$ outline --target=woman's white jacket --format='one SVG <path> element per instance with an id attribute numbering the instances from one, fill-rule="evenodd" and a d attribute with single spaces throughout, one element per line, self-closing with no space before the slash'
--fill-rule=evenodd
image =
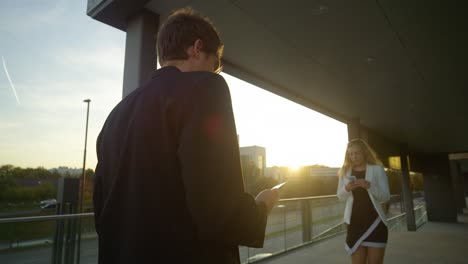
<path id="1" fill-rule="evenodd" d="M 370 188 L 367 190 L 371 201 L 376 211 L 382 220 L 385 225 L 388 225 L 385 213 L 381 205 L 381 203 L 387 202 L 390 198 L 390 193 L 389 189 L 388 180 L 385 172 L 383 166 L 379 165 L 369 165 L 369 163 L 366 167 L 365 179 L 370 182 Z M 352 210 L 353 204 L 353 197 L 352 192 L 346 192 L 345 185 L 350 181 L 345 177 L 339 177 L 338 189 L 337 190 L 337 195 L 339 199 L 346 202 L 344 216 L 344 223 L 350 224 Z M 351 169 L 344 175 L 351 176 Z"/>

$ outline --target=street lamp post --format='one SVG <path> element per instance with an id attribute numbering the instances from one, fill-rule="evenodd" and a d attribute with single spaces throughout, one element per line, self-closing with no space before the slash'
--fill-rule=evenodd
<path id="1" fill-rule="evenodd" d="M 91 100 L 90 99 L 86 99 L 82 101 L 86 103 L 87 103 L 86 125 L 85 134 L 84 155 L 83 162 L 83 166 L 81 178 L 80 198 L 79 209 L 79 213 L 83 213 L 83 202 L 84 192 L 85 182 L 86 164 L 87 142 L 88 127 L 89 113 L 89 109 Z M 81 218 L 79 218 L 78 232 L 78 236 L 77 257 L 77 263 L 79 264 L 80 262 L 80 255 L 81 233 Z"/>
<path id="2" fill-rule="evenodd" d="M 87 103 L 87 109 L 86 122 L 85 137 L 84 152 L 83 165 L 81 181 L 80 200 L 80 204 L 79 213 L 83 213 L 83 198 L 85 182 L 86 159 L 87 147 L 88 124 L 89 116 L 89 109 L 91 100 L 89 99 L 85 99 L 83 102 Z"/>

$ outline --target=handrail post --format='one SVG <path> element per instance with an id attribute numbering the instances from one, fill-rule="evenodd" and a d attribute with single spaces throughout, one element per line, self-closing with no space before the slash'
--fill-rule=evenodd
<path id="1" fill-rule="evenodd" d="M 302 232 L 303 242 L 307 242 L 311 241 L 311 213 L 310 209 L 309 202 L 308 200 L 301 200 L 300 205 L 301 203 L 302 223 Z"/>
<path id="2" fill-rule="evenodd" d="M 54 264 L 61 264 L 62 262 L 63 237 L 64 235 L 63 231 L 64 227 L 64 223 L 63 219 L 58 219 L 56 222 L 54 238 L 52 253 L 51 263 Z M 63 209 L 64 211 L 63 207 L 64 205 L 62 203 L 58 203 L 57 206 L 56 211 L 60 213 Z"/>

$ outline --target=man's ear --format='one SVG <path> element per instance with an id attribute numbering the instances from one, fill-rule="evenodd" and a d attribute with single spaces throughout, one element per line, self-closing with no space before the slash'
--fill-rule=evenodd
<path id="1" fill-rule="evenodd" d="M 201 39 L 197 39 L 194 43 L 194 44 L 189 47 L 188 47 L 186 51 L 189 58 L 193 58 L 198 59 L 202 50 L 203 45 L 203 41 Z"/>
<path id="2" fill-rule="evenodd" d="M 204 45 L 202 40 L 201 39 L 197 39 L 194 43 L 193 47 L 194 51 L 194 55 L 198 58 L 199 57 L 201 52 L 202 52 L 202 49 Z"/>
<path id="3" fill-rule="evenodd" d="M 188 47 L 186 51 L 187 54 L 189 58 L 191 58 L 195 56 L 195 48 L 193 44 L 192 46 Z"/>

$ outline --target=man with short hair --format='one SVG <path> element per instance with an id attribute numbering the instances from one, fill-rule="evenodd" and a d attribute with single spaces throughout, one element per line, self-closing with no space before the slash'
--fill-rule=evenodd
<path id="1" fill-rule="evenodd" d="M 268 214 L 278 199 L 278 190 L 264 190 L 255 199 L 244 191 L 237 136 L 228 86 L 223 78 L 215 73 L 220 71 L 223 46 L 213 25 L 209 20 L 186 8 L 173 13 L 162 26 L 158 35 L 158 51 L 161 68 L 154 73 L 152 79 L 128 95 L 116 106 L 107 119 L 98 138 L 97 147 L 98 160 L 94 194 L 95 223 L 99 239 L 99 263 L 240 263 L 238 245 L 262 247 Z"/>

